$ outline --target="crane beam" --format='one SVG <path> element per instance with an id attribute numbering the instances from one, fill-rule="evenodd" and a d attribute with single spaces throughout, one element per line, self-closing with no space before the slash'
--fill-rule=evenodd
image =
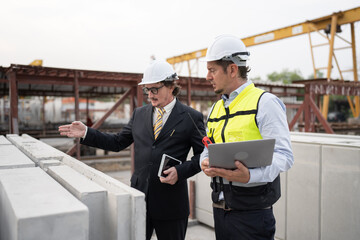
<path id="1" fill-rule="evenodd" d="M 327 29 L 331 24 L 333 16 L 337 16 L 337 25 L 341 25 L 355 22 L 360 21 L 360 6 L 349 10 L 336 12 L 330 15 L 319 18 L 313 20 L 309 20 L 302 23 L 297 24 L 258 34 L 241 39 L 247 47 L 266 43 L 283 39 L 297 36 L 311 32 Z M 168 58 L 167 61 L 171 64 L 181 63 L 182 62 L 200 58 L 206 56 L 207 47 L 199 50 Z"/>

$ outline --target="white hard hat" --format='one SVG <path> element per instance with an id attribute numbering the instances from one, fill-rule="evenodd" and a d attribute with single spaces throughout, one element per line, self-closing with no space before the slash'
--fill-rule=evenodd
<path id="1" fill-rule="evenodd" d="M 206 57 L 205 61 L 215 61 L 221 59 L 227 61 L 232 61 L 238 66 L 246 66 L 246 62 L 250 54 L 247 50 L 245 45 L 242 40 L 232 35 L 221 35 L 216 37 L 212 43 L 207 50 Z"/>
<path id="2" fill-rule="evenodd" d="M 168 62 L 160 60 L 155 60 L 147 67 L 143 75 L 142 81 L 137 85 L 151 84 L 163 81 L 173 81 L 179 78 L 173 68 Z"/>

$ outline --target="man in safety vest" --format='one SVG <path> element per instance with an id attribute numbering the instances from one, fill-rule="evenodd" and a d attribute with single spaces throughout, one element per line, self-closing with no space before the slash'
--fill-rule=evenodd
<path id="1" fill-rule="evenodd" d="M 239 161 L 234 161 L 237 169 L 233 170 L 209 167 L 208 151 L 206 147 L 200 158 L 201 168 L 207 176 L 212 177 L 212 190 L 213 210 L 216 238 L 221 240 L 260 239 L 273 239 L 275 232 L 275 221 L 272 206 L 280 197 L 280 173 L 288 170 L 293 164 L 293 156 L 291 146 L 289 130 L 286 115 L 286 109 L 282 101 L 274 95 L 258 88 L 247 78 L 247 73 L 251 70 L 246 65 L 249 54 L 243 42 L 234 36 L 228 35 L 221 35 L 215 39 L 207 50 L 206 58 L 208 71 L 206 79 L 211 83 L 216 94 L 221 94 L 221 99 L 213 105 L 207 120 L 207 135 L 213 143 L 233 142 L 274 138 L 275 144 L 272 164 L 265 167 L 249 169 Z"/>

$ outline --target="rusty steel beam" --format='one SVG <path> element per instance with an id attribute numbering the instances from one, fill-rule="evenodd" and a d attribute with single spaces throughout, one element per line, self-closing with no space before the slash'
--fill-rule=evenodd
<path id="1" fill-rule="evenodd" d="M 75 100 L 74 102 L 75 106 L 74 105 L 75 112 L 75 121 L 79 121 L 80 120 L 79 105 L 79 87 L 78 74 L 76 70 L 75 72 L 73 81 L 73 85 Z M 79 159 L 80 159 L 80 139 L 78 138 L 74 141 L 76 141 L 76 158 Z"/>
<path id="2" fill-rule="evenodd" d="M 103 116 L 103 117 L 94 123 L 91 127 L 91 128 L 98 129 L 103 123 L 107 118 L 107 117 L 111 115 L 125 99 L 130 95 L 131 91 L 131 89 L 129 89 L 113 106 L 113 107 L 108 110 Z M 68 155 L 72 155 L 75 151 L 76 147 L 76 144 L 75 144 L 66 152 Z"/>
<path id="3" fill-rule="evenodd" d="M 16 73 L 11 71 L 7 73 L 7 75 L 9 82 L 9 87 L 10 107 L 10 113 L 9 126 L 10 134 L 17 134 L 19 133 L 18 122 L 18 99 L 17 84 Z"/>
<path id="4" fill-rule="evenodd" d="M 331 95 L 352 96 L 360 96 L 360 83 L 358 82 L 350 82 L 336 81 L 332 81 L 327 83 L 313 82 L 306 84 L 306 89 L 307 87 L 309 88 L 309 92 L 314 94 L 321 95 Z"/>

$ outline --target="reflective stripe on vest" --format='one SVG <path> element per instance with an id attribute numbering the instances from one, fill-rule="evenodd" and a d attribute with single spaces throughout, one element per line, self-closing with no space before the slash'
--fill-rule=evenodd
<path id="1" fill-rule="evenodd" d="M 264 90 L 255 87 L 254 84 L 250 84 L 232 101 L 228 108 L 225 108 L 223 100 L 219 100 L 215 105 L 209 117 L 207 125 L 208 135 L 215 143 L 244 141 L 262 139 L 262 137 L 259 131 L 256 120 L 256 116 L 258 108 L 258 103 L 261 96 L 264 92 Z M 247 183 L 233 182 L 233 186 L 252 187 L 266 185 L 266 183 Z M 223 178 L 224 184 L 230 184 L 227 180 Z M 219 182 L 218 177 L 216 182 Z"/>
<path id="2" fill-rule="evenodd" d="M 261 96 L 264 92 L 264 90 L 255 87 L 254 84 L 250 84 L 232 101 L 228 108 L 225 108 L 223 100 L 219 100 L 215 105 L 208 119 L 207 125 L 208 135 L 215 143 L 253 140 L 262 139 L 261 135 L 258 128 L 256 120 L 256 116 L 258 108 L 258 103 Z"/>

